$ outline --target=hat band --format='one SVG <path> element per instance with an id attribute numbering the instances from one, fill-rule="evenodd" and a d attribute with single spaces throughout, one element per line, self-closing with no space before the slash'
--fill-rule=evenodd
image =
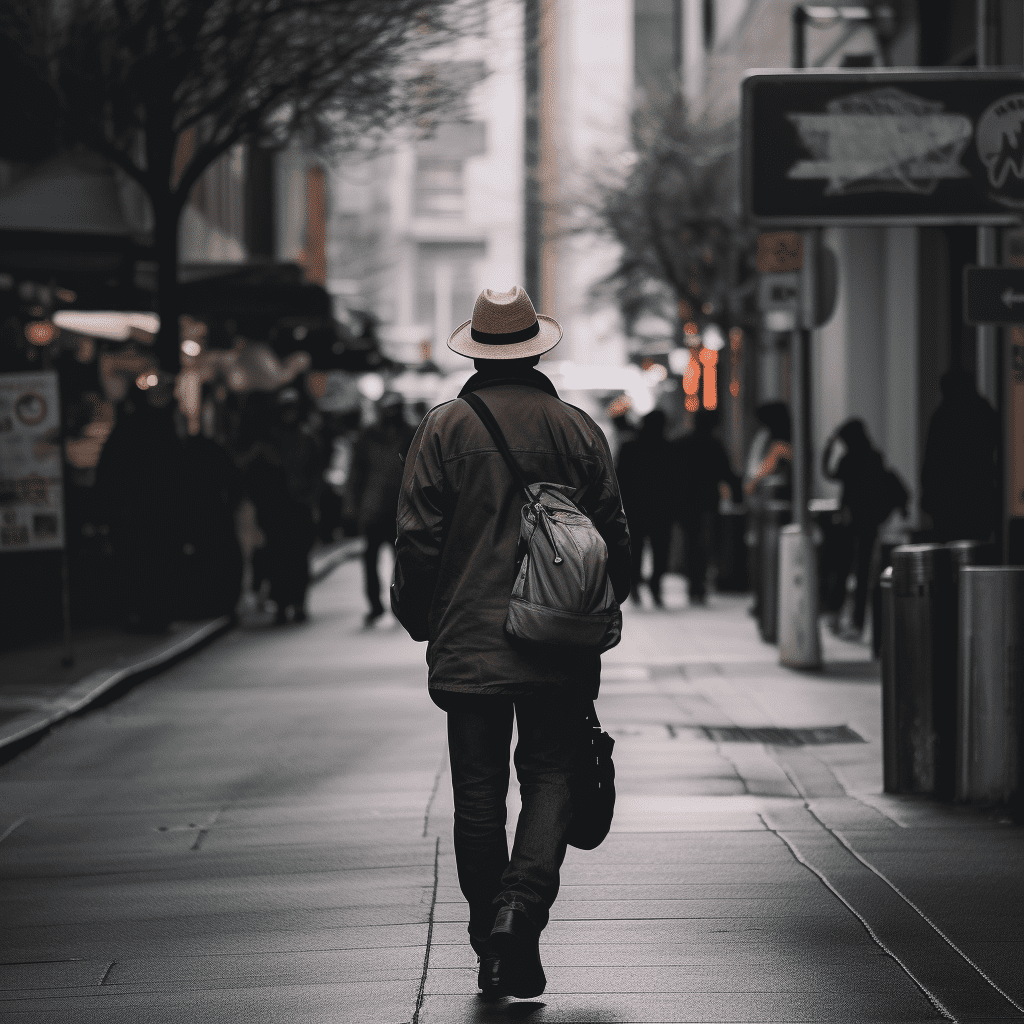
<path id="1" fill-rule="evenodd" d="M 533 325 L 520 331 L 498 334 L 482 332 L 471 327 L 470 333 L 473 340 L 483 344 L 492 345 L 506 345 L 526 341 L 536 336 L 540 331 L 539 321 L 535 321 Z"/>

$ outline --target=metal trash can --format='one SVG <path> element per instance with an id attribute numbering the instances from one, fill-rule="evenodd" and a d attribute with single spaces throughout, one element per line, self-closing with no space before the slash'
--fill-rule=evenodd
<path id="1" fill-rule="evenodd" d="M 894 792 L 932 793 L 952 797 L 955 783 L 956 655 L 954 608 L 950 551 L 940 544 L 899 545 L 892 553 L 893 633 L 892 663 L 895 704 L 895 739 Z"/>
<path id="2" fill-rule="evenodd" d="M 759 547 L 761 559 L 760 572 L 760 611 L 759 624 L 761 637 L 766 643 L 778 643 L 779 583 L 779 553 L 781 528 L 790 522 L 791 503 L 770 498 L 763 503 L 759 526 Z"/>
<path id="3" fill-rule="evenodd" d="M 893 571 L 891 564 L 882 571 L 879 582 L 879 612 L 874 627 L 879 635 L 882 687 L 883 782 L 885 792 L 899 792 L 897 705 L 894 671 L 894 616 Z"/>
<path id="4" fill-rule="evenodd" d="M 1024 708 L 1022 645 L 1024 638 L 1024 568 L 1003 566 L 966 566 L 959 571 L 960 637 L 957 698 L 958 728 L 955 795 L 958 800 L 988 804 L 1015 802 L 1021 789 L 1022 719 Z"/>
<path id="5" fill-rule="evenodd" d="M 882 657 L 883 630 L 882 625 L 883 618 L 882 601 L 882 577 L 886 569 L 892 566 L 892 551 L 901 544 L 888 541 L 882 541 L 878 543 L 879 575 L 872 588 L 871 595 L 871 631 L 873 656 L 877 659 Z"/>

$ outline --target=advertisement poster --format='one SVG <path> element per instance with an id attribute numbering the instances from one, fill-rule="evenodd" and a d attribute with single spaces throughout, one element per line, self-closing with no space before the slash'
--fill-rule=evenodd
<path id="1" fill-rule="evenodd" d="M 61 549 L 64 545 L 64 519 L 62 463 L 60 444 L 60 412 L 58 378 L 56 372 L 0 373 L 0 553 Z"/>

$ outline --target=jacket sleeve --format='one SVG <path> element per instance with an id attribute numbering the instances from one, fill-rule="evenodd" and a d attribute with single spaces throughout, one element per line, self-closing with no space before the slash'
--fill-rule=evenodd
<path id="1" fill-rule="evenodd" d="M 607 440 L 599 426 L 591 421 L 590 425 L 597 441 L 595 447 L 601 456 L 598 469 L 581 502 L 608 547 L 608 570 L 616 600 L 623 603 L 629 595 L 631 583 L 631 563 L 629 531 L 611 454 Z"/>
<path id="2" fill-rule="evenodd" d="M 445 487 L 444 469 L 438 434 L 435 428 L 436 411 L 424 418 L 409 447 L 398 505 L 395 572 L 391 588 L 391 607 L 396 617 L 415 641 L 429 641 L 429 615 L 438 576 L 445 531 L 444 515 Z"/>

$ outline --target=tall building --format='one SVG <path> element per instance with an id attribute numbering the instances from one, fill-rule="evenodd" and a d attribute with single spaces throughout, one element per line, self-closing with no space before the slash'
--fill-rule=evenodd
<path id="1" fill-rule="evenodd" d="M 441 367 L 466 367 L 466 361 L 448 350 L 445 342 L 454 328 L 471 317 L 474 298 L 483 287 L 505 289 L 523 281 L 523 200 L 524 156 L 523 21 L 521 4 L 487 0 L 463 37 L 436 53 L 436 71 L 458 98 L 435 123 L 397 133 L 375 156 L 342 160 L 328 171 L 330 199 L 327 286 L 339 306 L 366 310 L 379 317 L 384 351 L 395 360 L 413 364 L 430 355 Z"/>

